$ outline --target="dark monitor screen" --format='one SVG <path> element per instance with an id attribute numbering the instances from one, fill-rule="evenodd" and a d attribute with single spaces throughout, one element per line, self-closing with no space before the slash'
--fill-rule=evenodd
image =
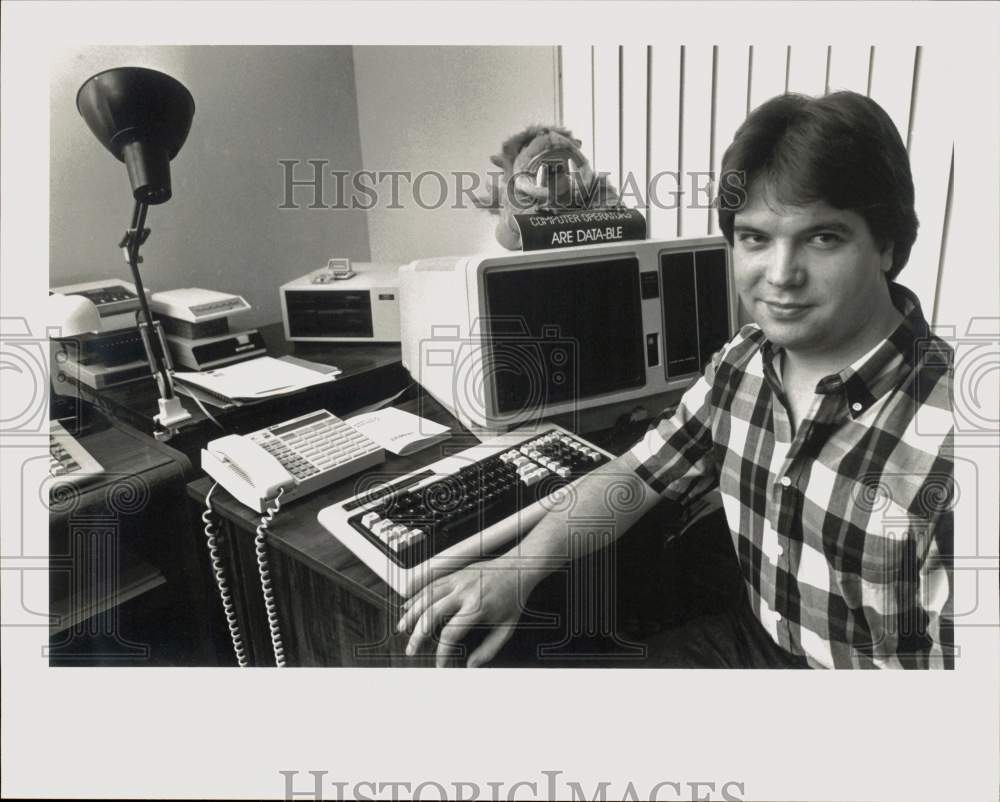
<path id="1" fill-rule="evenodd" d="M 498 413 L 510 413 L 642 386 L 646 381 L 638 261 L 634 256 L 586 263 L 487 271 L 485 276 L 486 308 L 484 369 L 495 377 Z"/>
<path id="2" fill-rule="evenodd" d="M 713 353 L 723 347 L 730 337 L 726 252 L 724 248 L 709 248 L 700 250 L 687 250 L 662 254 L 660 259 L 665 349 L 665 369 L 667 379 L 700 373 Z"/>

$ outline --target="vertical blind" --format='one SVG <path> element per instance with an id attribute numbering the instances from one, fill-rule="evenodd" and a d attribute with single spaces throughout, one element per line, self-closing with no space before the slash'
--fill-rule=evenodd
<path id="1" fill-rule="evenodd" d="M 946 56 L 926 47 L 849 45 L 820 47 L 778 46 L 573 46 L 558 48 L 561 123 L 572 130 L 597 171 L 608 174 L 621 191 L 627 205 L 646 211 L 650 237 L 668 238 L 718 234 L 716 217 L 709 206 L 713 194 L 709 183 L 719 172 L 722 154 L 750 110 L 779 93 L 794 92 L 816 95 L 847 88 L 875 99 L 893 119 L 908 150 L 915 184 L 919 234 L 901 281 L 917 293 L 928 319 L 934 321 L 946 253 L 954 168 L 954 137 L 947 111 L 953 90 Z"/>

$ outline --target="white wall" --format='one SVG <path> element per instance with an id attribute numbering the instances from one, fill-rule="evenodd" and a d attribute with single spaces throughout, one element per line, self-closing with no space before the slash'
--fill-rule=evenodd
<path id="1" fill-rule="evenodd" d="M 404 47 L 358 46 L 353 48 L 358 102 L 359 127 L 364 168 L 377 171 L 410 171 L 414 177 L 422 171 L 475 171 L 484 179 L 487 172 L 495 169 L 488 157 L 499 151 L 502 141 L 531 123 L 554 123 L 558 115 L 555 47 Z M 372 260 L 403 263 L 414 258 L 470 253 L 498 248 L 493 233 L 496 217 L 466 203 L 464 209 L 449 208 L 455 197 L 454 184 L 451 180 L 447 203 L 440 209 L 423 210 L 407 191 L 400 192 L 400 209 L 388 209 L 384 203 L 368 212 Z M 441 194 L 437 181 L 425 180 L 421 185 L 426 202 L 434 203 Z M 388 180 L 381 186 L 388 193 Z"/>
<path id="2" fill-rule="evenodd" d="M 129 278 L 129 271 L 116 246 L 129 221 L 133 202 L 125 168 L 97 143 L 75 108 L 75 94 L 85 79 L 104 68 L 130 65 L 157 68 L 177 78 L 191 91 L 197 108 L 187 143 L 172 164 L 173 199 L 150 209 L 148 224 L 153 234 L 143 248 L 143 279 L 150 290 L 197 286 L 243 294 L 255 309 L 239 321 L 257 325 L 280 319 L 277 286 L 323 264 L 333 254 L 359 260 L 368 259 L 368 227 L 364 211 L 306 208 L 312 191 L 296 191 L 303 208 L 282 210 L 283 173 L 277 159 L 327 159 L 331 169 L 359 170 L 361 162 L 351 47 L 194 47 L 94 47 L 62 53 L 51 65 L 50 94 L 50 286 L 108 277 Z"/>
<path id="3" fill-rule="evenodd" d="M 75 92 L 87 77 L 107 67 L 130 65 L 157 68 L 181 80 L 195 96 L 196 112 L 188 141 L 172 165 L 173 199 L 150 210 L 148 224 L 153 233 L 143 249 L 143 278 L 150 290 L 196 285 L 243 294 L 255 309 L 245 320 L 256 325 L 280 319 L 276 287 L 336 257 L 402 263 L 414 258 L 495 249 L 495 217 L 480 208 L 455 209 L 454 171 L 475 172 L 484 181 L 503 140 L 530 123 L 552 123 L 558 118 L 556 52 L 552 47 L 94 47 L 64 52 L 51 64 L 50 133 L 50 285 L 112 277 L 129 278 L 116 245 L 128 222 L 132 204 L 126 172 L 95 140 L 75 109 Z M 301 159 L 295 175 L 299 180 L 313 176 L 307 159 L 327 159 L 328 170 L 438 172 L 449 177 L 448 196 L 441 209 L 421 209 L 404 181 L 400 209 L 389 209 L 388 182 L 375 209 L 309 209 L 313 190 L 299 187 L 293 196 L 300 209 L 281 209 L 285 178 L 278 159 Z M 433 203 L 441 192 L 435 179 L 422 183 L 424 198 Z M 336 203 L 333 178 L 324 178 L 326 205 Z"/>

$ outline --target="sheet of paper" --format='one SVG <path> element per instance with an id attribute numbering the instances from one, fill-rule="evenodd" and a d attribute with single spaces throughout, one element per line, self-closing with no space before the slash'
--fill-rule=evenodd
<path id="1" fill-rule="evenodd" d="M 202 372 L 174 372 L 174 379 L 194 386 L 224 398 L 235 399 L 259 399 L 291 393 L 304 388 L 334 380 L 336 376 L 332 373 L 324 374 L 300 365 L 266 356 L 235 364 Z"/>
<path id="2" fill-rule="evenodd" d="M 445 439 L 451 435 L 450 428 L 393 407 L 388 408 L 356 416 L 345 421 L 353 428 L 365 435 L 383 448 L 397 455 L 408 455 Z"/>
<path id="3" fill-rule="evenodd" d="M 226 399 L 207 392 L 193 385 L 189 385 L 182 382 L 175 382 L 174 387 L 177 394 L 191 398 L 198 402 L 220 409 L 228 409 L 243 406 L 245 402 L 231 399 Z"/>
<path id="4" fill-rule="evenodd" d="M 290 355 L 284 355 L 278 360 L 285 362 L 312 370 L 322 374 L 339 374 L 343 371 L 338 367 L 317 362 Z"/>

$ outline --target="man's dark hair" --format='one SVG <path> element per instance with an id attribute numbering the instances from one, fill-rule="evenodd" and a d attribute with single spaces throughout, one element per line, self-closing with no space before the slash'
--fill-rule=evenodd
<path id="1" fill-rule="evenodd" d="M 893 261 L 887 277 L 893 280 L 906 264 L 917 232 L 918 223 L 914 208 L 914 190 L 907 152 L 893 121 L 877 103 L 858 93 L 843 91 L 816 98 L 795 94 L 776 96 L 753 111 L 737 131 L 722 160 L 718 215 L 720 229 L 732 246 L 735 213 L 742 209 L 754 184 L 766 186 L 778 203 L 798 206 L 821 200 L 834 208 L 853 210 L 865 219 L 874 238 L 881 244 L 893 242 Z"/>

